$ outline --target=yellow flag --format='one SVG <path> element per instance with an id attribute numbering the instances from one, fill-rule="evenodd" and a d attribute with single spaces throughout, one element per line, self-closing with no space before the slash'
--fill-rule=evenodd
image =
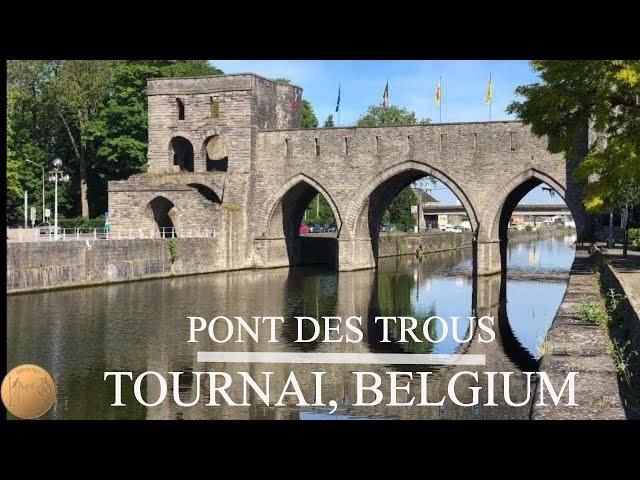
<path id="1" fill-rule="evenodd" d="M 491 75 L 490 74 L 489 83 L 487 89 L 486 96 L 485 100 L 487 104 L 491 104 L 493 101 L 493 87 Z"/>
<path id="2" fill-rule="evenodd" d="M 434 102 L 435 100 L 435 104 L 439 106 L 441 102 L 441 81 L 439 81 L 436 88 Z"/>

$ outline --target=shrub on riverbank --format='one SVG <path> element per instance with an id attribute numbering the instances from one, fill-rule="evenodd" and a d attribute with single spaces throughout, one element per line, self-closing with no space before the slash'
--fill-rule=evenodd
<path id="1" fill-rule="evenodd" d="M 105 216 L 101 216 L 92 219 L 80 217 L 64 218 L 59 218 L 58 223 L 59 228 L 72 229 L 79 228 L 83 229 L 100 228 L 104 228 L 105 224 Z"/>

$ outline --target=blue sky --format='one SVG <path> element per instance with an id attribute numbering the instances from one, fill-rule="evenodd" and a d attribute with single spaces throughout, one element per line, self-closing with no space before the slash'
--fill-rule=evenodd
<path id="1" fill-rule="evenodd" d="M 335 114 L 338 84 L 341 88 L 340 126 L 353 125 L 370 105 L 381 103 L 384 88 L 388 78 L 390 104 L 406 108 L 415 112 L 418 119 L 429 118 L 433 122 L 439 122 L 439 108 L 434 102 L 435 87 L 442 76 L 442 122 L 483 121 L 489 120 L 489 110 L 485 97 L 489 77 L 491 73 L 494 89 L 494 102 L 492 106 L 491 120 L 514 119 L 504 111 L 508 104 L 517 98 L 513 90 L 519 85 L 537 81 L 537 75 L 531 70 L 528 61 L 517 61 L 503 60 L 498 61 L 464 60 L 449 61 L 367 60 L 210 60 L 213 64 L 227 73 L 254 73 L 270 78 L 284 77 L 303 88 L 303 98 L 310 101 L 321 126 L 329 114 Z M 522 200 L 528 203 L 557 203 L 562 201 L 557 195 L 552 198 L 537 187 Z M 445 204 L 456 203 L 456 197 L 441 185 L 436 185 L 433 195 Z"/>

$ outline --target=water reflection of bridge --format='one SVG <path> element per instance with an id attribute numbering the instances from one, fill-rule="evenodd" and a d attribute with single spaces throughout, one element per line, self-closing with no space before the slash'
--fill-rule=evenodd
<path id="1" fill-rule="evenodd" d="M 225 371 L 237 380 L 228 391 L 231 397 L 240 402 L 244 392 L 237 372 L 247 372 L 261 385 L 264 378 L 260 372 L 272 371 L 271 384 L 280 386 L 272 389 L 271 402 L 275 403 L 290 372 L 295 372 L 306 399 L 313 399 L 315 385 L 311 372 L 324 371 L 323 401 L 337 400 L 342 414 L 426 419 L 449 418 L 528 418 L 528 407 L 516 408 L 506 406 L 473 408 L 456 406 L 447 396 L 447 384 L 452 375 L 461 370 L 510 372 L 536 371 L 537 362 L 520 343 L 511 328 L 506 313 L 506 277 L 496 276 L 469 278 L 473 283 L 471 309 L 476 316 L 495 316 L 496 342 L 478 343 L 476 334 L 470 343 L 462 346 L 457 353 L 484 354 L 488 363 L 483 367 L 394 365 L 382 366 L 352 365 L 301 365 L 237 363 L 206 365 L 195 362 L 197 351 L 213 349 L 209 343 L 194 345 L 178 341 L 186 337 L 186 332 L 174 322 L 158 321 L 153 343 L 161 349 L 161 353 L 148 356 L 145 369 L 166 374 L 170 371 Z M 372 319 L 386 309 L 381 294 L 386 294 L 380 285 L 381 277 L 371 270 L 353 272 L 329 273 L 323 277 L 308 269 L 290 269 L 267 272 L 251 272 L 203 277 L 195 286 L 191 283 L 189 295 L 197 297 L 215 292 L 218 298 L 246 298 L 246 282 L 252 283 L 266 301 L 264 315 L 285 312 L 289 315 L 310 316 L 334 315 L 344 317 L 359 315 L 367 319 L 363 342 L 354 344 L 329 344 L 318 342 L 307 344 L 294 344 L 296 324 L 292 316 L 278 329 L 277 336 L 280 343 L 232 343 L 214 346 L 219 351 L 282 351 L 295 349 L 319 352 L 347 352 L 351 353 L 386 352 L 413 352 L 417 344 L 379 343 L 380 333 Z M 227 406 L 209 407 L 205 405 L 209 387 L 206 379 L 201 386 L 201 402 L 193 408 L 179 408 L 169 398 L 160 406 L 147 409 L 147 419 L 174 418 L 213 419 L 230 418 L 299 418 L 300 410 L 292 399 L 286 407 L 265 407 L 254 394 L 251 407 Z M 387 407 L 390 398 L 387 371 L 413 372 L 432 371 L 429 380 L 430 402 L 446 396 L 445 407 Z M 368 371 L 378 373 L 383 379 L 381 389 L 385 398 L 380 405 L 368 407 L 353 407 L 356 397 L 356 386 L 353 371 Z M 390 260 L 397 263 L 397 270 L 391 269 L 391 274 L 396 276 L 396 290 L 399 282 L 407 282 L 402 294 L 406 296 L 415 281 L 412 269 L 419 267 L 417 259 L 405 257 Z M 461 402 L 471 401 L 471 386 L 482 386 L 481 403 L 486 401 L 486 380 L 481 375 L 479 384 L 464 376 L 455 389 Z M 449 252 L 430 257 L 429 271 L 438 271 L 458 262 L 461 252 Z M 526 396 L 525 376 L 515 374 L 512 379 L 512 399 L 517 402 Z M 249 302 L 245 307 L 238 305 L 233 315 L 256 315 L 255 304 Z M 188 382 L 180 387 L 184 402 L 196 397 Z M 412 382 L 409 395 L 419 398 L 419 386 Z M 174 279 L 173 291 L 185 293 L 180 286 L 182 279 Z M 497 399 L 503 398 L 502 385 L 496 385 L 495 394 Z M 150 384 L 149 397 L 156 398 L 156 389 Z M 429 353 L 428 344 L 420 353 Z M 396 298 L 393 308 L 401 308 Z M 263 275 L 268 275 L 268 281 L 263 281 Z M 399 402 L 404 396 L 398 392 Z M 399 380 L 398 387 L 406 385 Z M 178 339 L 169 342 L 165 338 Z"/>

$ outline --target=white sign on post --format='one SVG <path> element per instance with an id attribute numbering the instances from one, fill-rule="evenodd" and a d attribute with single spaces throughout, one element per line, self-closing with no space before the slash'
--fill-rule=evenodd
<path id="1" fill-rule="evenodd" d="M 45 218 L 49 218 L 51 214 L 50 209 L 46 208 L 48 209 L 45 209 L 45 215 L 44 213 Z"/>
<path id="2" fill-rule="evenodd" d="M 32 225 L 32 229 L 35 225 L 36 217 L 36 207 L 31 207 L 30 212 L 30 216 Z"/>
<path id="3" fill-rule="evenodd" d="M 411 213 L 417 213 L 418 211 L 418 206 L 416 205 L 412 205 L 411 208 Z"/>

